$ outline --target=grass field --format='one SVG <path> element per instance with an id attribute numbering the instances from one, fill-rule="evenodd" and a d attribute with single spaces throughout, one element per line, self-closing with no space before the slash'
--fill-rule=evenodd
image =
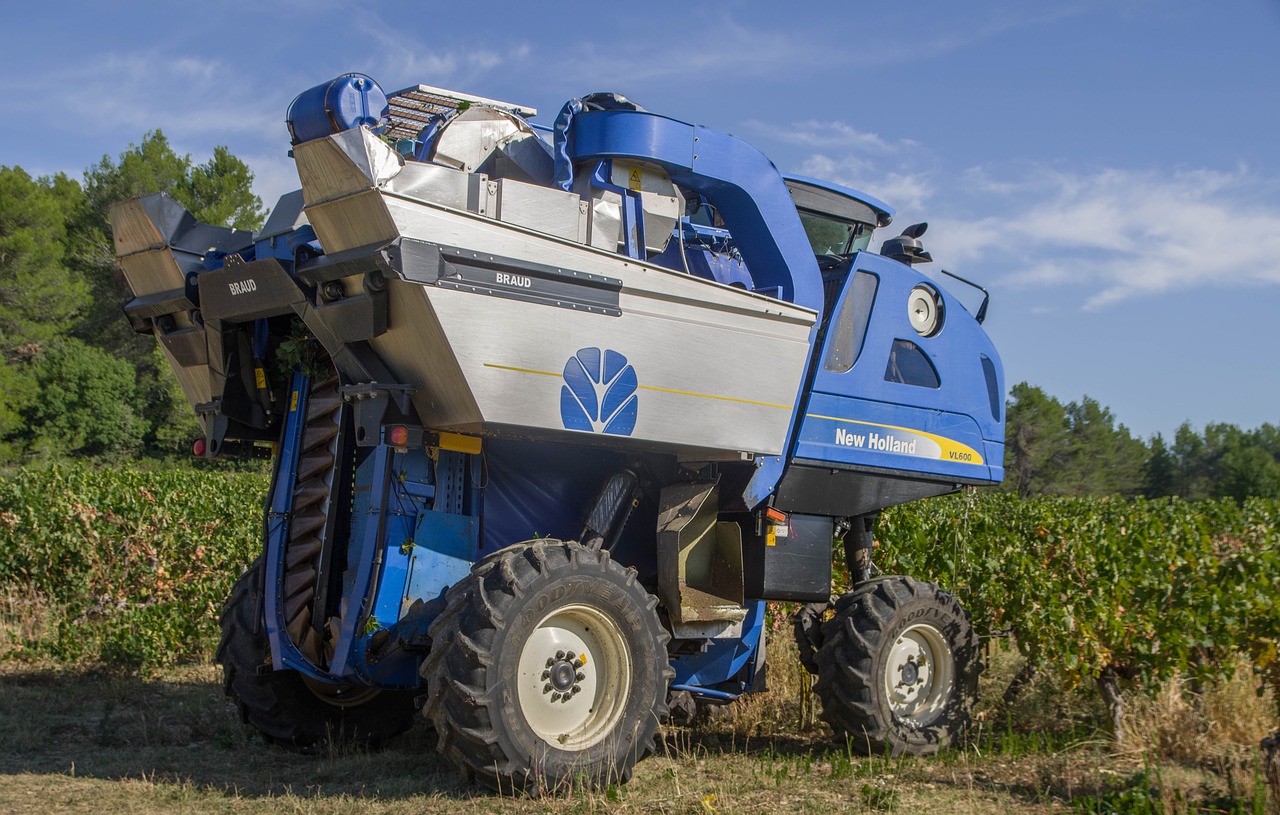
<path id="1" fill-rule="evenodd" d="M 1042 812 L 1152 813 L 1197 812 L 1275 813 L 1278 799 L 1265 783 L 1256 748 L 1220 739 L 1195 758 L 1159 757 L 1158 731 L 1169 726 L 1209 734 L 1213 727 L 1181 720 L 1168 702 L 1135 712 L 1135 728 L 1150 728 L 1152 740 L 1135 733 L 1134 746 L 1120 753 L 1089 723 L 1100 715 L 1089 694 L 1072 694 L 1040 683 L 1023 695 L 1017 711 L 981 706 L 971 745 L 932 759 L 859 758 L 833 746 L 824 727 L 804 724 L 812 715 L 802 694 L 797 698 L 785 663 L 774 690 L 690 728 L 668 728 L 658 754 L 638 764 L 634 780 L 623 788 L 585 790 L 543 799 L 495 795 L 469 785 L 433 751 L 434 736 L 423 722 L 379 752 L 343 751 L 304 755 L 271 747 L 245 729 L 221 695 L 219 669 L 205 665 L 170 668 L 146 678 L 0 661 L 0 812 L 79 813 L 348 813 L 473 812 L 554 813 L 597 812 L 713 813 L 946 812 L 981 813 Z M 1236 730 L 1251 737 L 1274 722 L 1274 704 L 1267 698 L 1243 716 L 1264 717 Z M 987 696 L 1010 674 L 1012 655 L 996 653 Z"/>

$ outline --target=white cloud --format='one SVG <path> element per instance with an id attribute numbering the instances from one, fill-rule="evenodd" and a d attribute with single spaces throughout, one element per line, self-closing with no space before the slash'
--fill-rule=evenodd
<path id="1" fill-rule="evenodd" d="M 388 23 L 374 10 L 366 9 L 354 18 L 357 31 L 372 42 L 376 57 L 369 71 L 373 75 L 406 83 L 419 83 L 437 86 L 453 84 L 459 87 L 469 87 L 477 84 L 485 77 L 501 69 L 505 71 L 518 70 L 532 52 L 531 46 L 523 43 L 505 44 L 501 51 L 473 46 L 448 49 L 433 41 L 420 41 L 402 26 Z M 386 87 L 389 92 L 399 88 Z"/>
<path id="2" fill-rule="evenodd" d="M 992 214 L 974 219 L 940 219 L 935 237 L 951 260 L 1019 268 L 1004 273 L 1003 284 L 1020 287 L 1088 287 L 1084 308 L 1097 309 L 1144 295 L 1206 286 L 1250 286 L 1280 283 L 1280 204 L 1275 196 L 1277 181 L 1255 177 L 1246 167 L 1229 173 L 1202 169 L 1166 172 L 1107 169 L 1086 174 L 1040 169 L 1011 180 L 977 183 L 970 189 Z M 968 179 L 980 182 L 988 175 L 984 169 L 967 172 Z"/>
<path id="3" fill-rule="evenodd" d="M 822 152 L 810 156 L 800 164 L 800 174 L 823 179 L 861 191 L 880 199 L 898 211 L 909 213 L 924 211 L 936 191 L 930 174 L 882 169 L 878 163 L 853 155 L 833 157 Z"/>
<path id="4" fill-rule="evenodd" d="M 875 133 L 860 130 L 842 121 L 807 120 L 795 123 L 767 123 L 757 119 L 750 119 L 743 123 L 749 131 L 767 136 L 783 143 L 830 150 L 843 149 L 882 153 L 894 153 L 919 146 L 912 140 L 889 141 Z"/>

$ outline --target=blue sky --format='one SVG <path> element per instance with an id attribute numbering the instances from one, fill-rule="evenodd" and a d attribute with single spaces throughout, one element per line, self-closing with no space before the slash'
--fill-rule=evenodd
<path id="1" fill-rule="evenodd" d="M 985 284 L 993 293 L 988 327 L 1012 382 L 1027 380 L 1065 401 L 1092 395 L 1139 435 L 1170 434 L 1182 422 L 1280 423 L 1280 136 L 1280 0 L 1044 2 L 781 3 L 744 0 L 626 3 L 386 3 L 231 0 L 219 3 L 11 3 L 0 38 L 1 164 L 81 176 L 84 168 L 160 127 L 178 149 L 203 162 L 220 143 L 251 164 L 266 205 L 296 185 L 282 118 L 296 93 L 348 70 L 367 72 L 389 90 L 421 82 L 536 106 L 547 124 L 565 99 L 598 90 L 617 90 L 655 111 L 735 133 L 755 143 L 784 171 L 824 177 L 867 191 L 898 208 L 889 235 L 920 219 L 931 223 L 924 242 L 940 266 Z"/>

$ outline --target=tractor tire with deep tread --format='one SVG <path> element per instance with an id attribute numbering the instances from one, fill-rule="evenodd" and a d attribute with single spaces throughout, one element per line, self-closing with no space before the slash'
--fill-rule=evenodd
<path id="1" fill-rule="evenodd" d="M 824 719 L 852 749 L 870 755 L 931 755 L 955 742 L 967 727 L 981 669 L 978 643 L 967 614 L 952 595 L 927 582 L 904 576 L 885 576 L 868 581 L 836 600 L 835 615 L 822 626 L 821 646 L 817 654 L 818 679 L 814 689 L 821 702 Z"/>
<path id="2" fill-rule="evenodd" d="M 260 733 L 268 741 L 288 748 L 308 751 L 328 743 L 374 747 L 410 728 L 416 720 L 413 692 L 341 687 L 310 681 L 294 670 L 272 671 L 268 638 L 259 616 L 262 612 L 263 561 L 260 557 L 237 581 L 220 617 L 221 641 L 215 658 L 223 667 L 225 693 L 235 704 L 242 720 Z"/>
<path id="3" fill-rule="evenodd" d="M 636 572 L 613 561 L 607 552 L 568 542 L 544 539 L 513 545 L 478 562 L 469 576 L 447 592 L 445 609 L 430 627 L 432 649 L 422 669 L 429 693 L 424 713 L 435 725 L 441 753 L 456 763 L 465 774 L 501 791 L 522 790 L 536 794 L 579 782 L 595 786 L 626 782 L 636 762 L 654 750 L 658 723 L 667 717 L 667 689 L 673 675 L 666 649 L 669 638 L 656 613 L 657 599 L 636 581 Z"/>

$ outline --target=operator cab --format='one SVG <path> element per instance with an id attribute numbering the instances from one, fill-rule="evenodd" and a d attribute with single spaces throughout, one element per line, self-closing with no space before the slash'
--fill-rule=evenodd
<path id="1" fill-rule="evenodd" d="M 820 257 L 848 255 L 868 248 L 874 229 L 891 224 L 894 212 L 888 205 L 864 193 L 822 180 L 799 176 L 785 176 L 784 180 L 791 194 L 807 236 L 815 254 Z"/>
<path id="2" fill-rule="evenodd" d="M 830 320 L 850 270 L 854 253 L 867 250 L 874 230 L 891 223 L 894 212 L 888 205 L 866 194 L 823 180 L 797 176 L 785 176 L 784 180 L 794 202 L 811 247 L 816 255 L 824 289 L 824 322 Z"/>

